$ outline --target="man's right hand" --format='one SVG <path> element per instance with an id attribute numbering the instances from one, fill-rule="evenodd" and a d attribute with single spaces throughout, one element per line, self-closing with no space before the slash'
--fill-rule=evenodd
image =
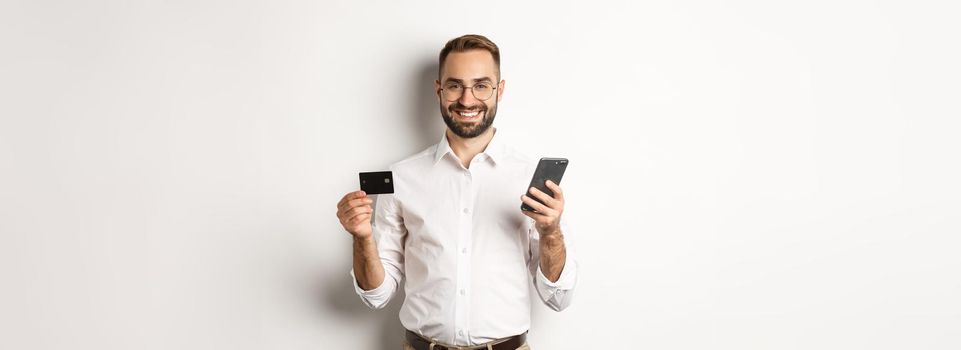
<path id="1" fill-rule="evenodd" d="M 356 239 L 368 238 L 372 237 L 372 228 L 370 223 L 370 219 L 372 215 L 372 209 L 371 204 L 374 201 L 362 191 L 357 191 L 346 194 L 337 205 L 337 216 L 345 230 L 349 233 Z"/>

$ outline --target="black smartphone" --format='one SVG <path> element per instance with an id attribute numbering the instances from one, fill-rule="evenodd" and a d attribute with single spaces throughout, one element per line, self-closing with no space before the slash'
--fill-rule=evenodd
<path id="1" fill-rule="evenodd" d="M 359 173 L 360 187 L 362 191 L 366 192 L 367 195 L 394 193 L 393 179 L 391 171 L 383 171 L 379 172 L 363 172 Z"/>
<path id="2" fill-rule="evenodd" d="M 531 182 L 525 194 L 536 201 L 543 204 L 542 201 L 530 194 L 529 189 L 531 187 L 537 188 L 550 196 L 554 195 L 553 191 L 547 188 L 545 182 L 550 180 L 559 186 L 568 164 L 568 159 L 564 158 L 541 158 L 539 161 Z M 522 202 L 521 209 L 525 211 L 537 211 L 525 203 Z"/>

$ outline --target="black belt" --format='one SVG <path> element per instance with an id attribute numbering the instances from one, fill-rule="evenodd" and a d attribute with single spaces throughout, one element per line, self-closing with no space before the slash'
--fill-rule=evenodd
<path id="1" fill-rule="evenodd" d="M 459 347 L 448 347 L 434 343 L 435 344 L 432 349 L 430 346 L 432 342 L 409 330 L 407 330 L 405 336 L 408 343 L 416 350 L 439 350 L 468 349 L 487 349 L 486 344 L 482 345 Z M 527 332 L 524 333 L 501 340 L 500 340 L 495 344 L 491 344 L 490 349 L 497 350 L 515 350 L 526 343 L 526 336 Z"/>

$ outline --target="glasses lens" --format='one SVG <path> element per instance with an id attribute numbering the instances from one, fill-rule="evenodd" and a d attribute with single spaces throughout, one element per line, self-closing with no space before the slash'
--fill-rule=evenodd
<path id="1" fill-rule="evenodd" d="M 449 101 L 454 101 L 460 98 L 463 92 L 463 86 L 456 84 L 449 84 L 444 86 L 442 93 L 445 99 Z"/>
<path id="2" fill-rule="evenodd" d="M 493 91 L 493 87 L 489 84 L 484 83 L 480 83 L 473 86 L 472 90 L 473 90 L 474 97 L 480 100 L 485 100 L 489 99 L 492 95 Z"/>

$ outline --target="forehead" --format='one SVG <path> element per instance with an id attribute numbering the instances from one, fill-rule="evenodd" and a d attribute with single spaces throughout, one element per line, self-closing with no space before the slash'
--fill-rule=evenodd
<path id="1" fill-rule="evenodd" d="M 481 78 L 489 78 L 496 81 L 497 69 L 493 57 L 488 51 L 479 49 L 460 52 L 453 52 L 448 55 L 445 61 L 442 71 L 442 79 L 453 78 L 468 81 Z"/>

